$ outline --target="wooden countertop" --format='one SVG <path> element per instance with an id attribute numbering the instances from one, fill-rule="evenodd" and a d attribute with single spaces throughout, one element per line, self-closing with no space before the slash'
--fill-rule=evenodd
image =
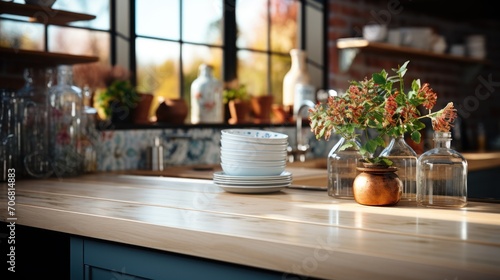
<path id="1" fill-rule="evenodd" d="M 331 198 L 323 191 L 287 189 L 267 194 L 238 194 L 225 192 L 210 180 L 122 175 L 96 174 L 73 178 L 17 181 L 15 193 L 15 223 L 56 231 L 151 248 L 285 272 L 283 279 L 289 279 L 297 273 L 313 277 L 331 279 L 500 279 L 500 204 L 472 202 L 465 208 L 452 210 L 419 208 L 404 202 L 392 207 L 373 207 L 360 205 L 350 200 L 339 200 Z M 0 199 L 0 218 L 9 223 L 7 196 L 3 194 Z M 1 193 L 7 194 L 7 184 L 1 183 Z"/>

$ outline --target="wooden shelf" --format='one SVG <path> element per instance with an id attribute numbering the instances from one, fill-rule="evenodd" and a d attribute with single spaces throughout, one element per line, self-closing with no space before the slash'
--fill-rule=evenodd
<path id="1" fill-rule="evenodd" d="M 373 42 L 360 38 L 342 38 L 337 40 L 337 48 L 341 50 L 340 61 L 340 68 L 344 71 L 348 69 L 357 54 L 361 51 L 365 51 L 378 52 L 411 56 L 425 57 L 427 58 L 445 60 L 453 62 L 464 63 L 474 65 L 482 65 L 487 64 L 487 60 L 474 58 L 441 53 L 437 53 L 404 46 L 398 46 L 387 43 L 379 42 Z"/>
<path id="2" fill-rule="evenodd" d="M 34 5 L 22 4 L 17 3 L 0 1 L 0 14 L 10 14 L 30 17 L 31 21 L 46 24 L 54 24 L 63 25 L 67 24 L 71 22 L 92 20 L 96 18 L 96 16 L 87 14 L 70 12 L 66 11 L 48 8 Z"/>
<path id="3" fill-rule="evenodd" d="M 12 48 L 8 48 L 0 47 L 0 63 L 15 63 L 22 64 L 28 66 L 53 66 L 65 64 L 70 65 L 75 64 L 96 62 L 99 61 L 99 57 L 89 56 L 73 55 L 69 54 L 48 52 L 41 51 L 25 50 L 16 49 Z"/>

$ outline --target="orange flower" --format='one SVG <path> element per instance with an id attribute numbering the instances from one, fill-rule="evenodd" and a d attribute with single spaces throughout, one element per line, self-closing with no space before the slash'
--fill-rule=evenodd
<path id="1" fill-rule="evenodd" d="M 422 105 L 427 109 L 430 110 L 433 108 L 437 101 L 437 95 L 429 85 L 428 83 L 425 83 L 422 87 L 418 92 L 418 96 L 425 99 Z"/>
<path id="2" fill-rule="evenodd" d="M 446 107 L 439 111 L 437 113 L 434 117 L 431 117 L 432 121 L 432 124 L 434 131 L 441 132 L 449 132 L 453 126 L 452 124 L 456 118 L 457 116 L 456 110 L 453 105 L 453 102 L 449 102 L 446 106 Z"/>

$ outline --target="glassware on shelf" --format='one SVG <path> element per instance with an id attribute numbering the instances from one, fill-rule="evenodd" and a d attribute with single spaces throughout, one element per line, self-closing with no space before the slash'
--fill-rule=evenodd
<path id="1" fill-rule="evenodd" d="M 467 161 L 460 153 L 450 148 L 452 139 L 450 132 L 434 132 L 434 148 L 422 154 L 417 161 L 417 206 L 443 208 L 459 208 L 467 205 Z"/>
<path id="2" fill-rule="evenodd" d="M 16 134 L 18 130 L 18 120 L 15 113 L 16 111 L 15 92 L 9 89 L 0 89 L 0 181 L 8 181 L 8 170 L 14 168 L 18 168 L 19 163 L 18 158 L 18 144 Z"/>
<path id="3" fill-rule="evenodd" d="M 50 154 L 54 174 L 59 177 L 74 176 L 83 173 L 83 166 L 84 158 L 81 143 L 81 127 L 83 112 L 83 103 L 81 89 L 73 85 L 73 75 L 71 66 L 67 65 L 60 65 L 57 69 L 57 85 L 51 88 L 49 95 L 49 108 Z"/>
<path id="4" fill-rule="evenodd" d="M 397 172 L 396 172 L 398 176 L 403 183 L 403 187 L 401 200 L 412 201 L 416 201 L 416 171 L 417 155 L 415 151 L 407 144 L 403 136 L 397 136 L 399 137 L 392 138 L 388 146 L 381 152 L 379 156 L 383 156 L 389 158 L 393 162 L 393 166 L 398 168 Z"/>
<path id="5" fill-rule="evenodd" d="M 359 161 L 363 158 L 360 153 L 361 144 L 357 141 L 342 137 L 331 150 L 328 156 L 327 166 L 328 170 L 328 186 L 327 184 L 328 195 L 335 198 L 350 199 L 354 199 L 352 186 L 355 178 L 359 173 L 357 169 Z"/>
<path id="6" fill-rule="evenodd" d="M 199 68 L 199 76 L 191 83 L 191 123 L 195 124 L 200 123 L 224 123 L 223 99 L 222 94 L 223 88 L 222 83 L 213 76 L 213 67 L 203 63 Z"/>
<path id="7" fill-rule="evenodd" d="M 48 92 L 53 82 L 53 72 L 51 68 L 26 68 L 24 71 L 25 84 L 17 93 L 17 97 L 22 100 L 23 106 L 19 113 L 22 121 L 20 137 L 21 141 L 21 149 L 20 160 L 23 164 L 23 169 L 21 172 L 27 176 L 38 178 L 49 177 L 52 173 L 52 169 L 50 165 L 49 148 L 49 144 L 50 138 L 48 126 Z"/>

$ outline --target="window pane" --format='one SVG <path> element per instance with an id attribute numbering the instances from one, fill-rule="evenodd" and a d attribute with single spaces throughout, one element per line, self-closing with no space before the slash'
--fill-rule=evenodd
<path id="1" fill-rule="evenodd" d="M 236 11 L 236 16 L 238 35 L 237 41 L 236 43 L 238 48 L 247 48 L 259 50 L 267 50 L 268 38 L 267 0 L 242 0 L 237 2 Z"/>
<path id="2" fill-rule="evenodd" d="M 136 34 L 138 35 L 162 38 L 173 40 L 180 40 L 180 30 L 179 26 L 180 22 L 179 17 L 180 11 L 179 0 L 138 0 L 136 3 Z"/>
<path id="3" fill-rule="evenodd" d="M 110 40 L 109 33 L 105 32 L 87 30 L 67 27 L 49 26 L 48 33 L 48 50 L 51 52 L 57 52 L 78 55 L 98 56 L 101 62 L 105 62 L 109 61 L 110 53 L 109 54 L 110 46 L 109 44 Z"/>
<path id="4" fill-rule="evenodd" d="M 180 51 L 179 44 L 175 43 L 149 39 L 139 38 L 136 41 L 137 81 L 138 91 L 146 93 L 152 93 L 155 97 L 151 110 L 154 113 L 158 105 L 158 98 L 179 98 L 180 87 L 179 82 L 180 73 L 179 68 L 179 61 Z"/>
<path id="5" fill-rule="evenodd" d="M 96 19 L 89 21 L 79 21 L 71 23 L 70 25 L 77 26 L 106 30 L 110 30 L 110 9 L 109 0 L 92 1 L 84 0 L 57 0 L 54 4 L 52 8 L 62 10 L 73 12 L 80 13 L 88 14 L 96 16 Z"/>
<path id="6" fill-rule="evenodd" d="M 298 24 L 298 12 L 300 9 L 300 2 L 296 0 L 295 1 L 285 0 L 272 0 L 270 9 L 271 17 L 271 50 L 275 52 L 288 52 L 292 49 L 298 47 L 298 38 L 297 34 L 299 29 Z"/>
<path id="7" fill-rule="evenodd" d="M 44 46 L 44 40 L 43 36 L 44 32 L 43 24 L 26 23 L 7 20 L 0 20 L 0 46 L 4 47 L 24 49 L 31 50 L 43 50 Z"/>
<path id="8" fill-rule="evenodd" d="M 238 79 L 240 83 L 246 85 L 248 91 L 251 95 L 258 96 L 265 95 L 268 93 L 267 84 L 268 67 L 267 66 L 267 55 L 255 52 L 245 51 L 238 51 Z"/>
<path id="9" fill-rule="evenodd" d="M 214 0 L 210 1 L 204 0 L 183 0 L 183 16 L 182 20 L 183 26 L 183 30 L 182 37 L 183 41 L 188 42 L 200 43 L 218 45 L 222 45 L 222 4 L 222 0 Z"/>

